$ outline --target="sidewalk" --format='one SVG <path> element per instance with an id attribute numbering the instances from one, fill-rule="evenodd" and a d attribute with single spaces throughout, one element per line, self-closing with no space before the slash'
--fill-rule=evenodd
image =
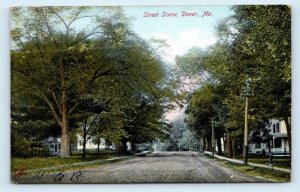
<path id="1" fill-rule="evenodd" d="M 144 152 L 137 153 L 131 156 L 124 156 L 107 159 L 101 160 L 96 160 L 92 161 L 84 162 L 69 164 L 62 165 L 58 166 L 42 168 L 35 169 L 31 169 L 26 171 L 28 173 L 33 172 L 46 171 L 60 169 L 64 168 L 80 166 L 89 165 L 100 163 L 114 162 L 115 161 L 124 160 L 137 156 L 145 156 L 145 155 L 150 153 L 153 151 L 142 151 Z"/>
<path id="2" fill-rule="evenodd" d="M 235 159 L 233 159 L 229 158 L 214 154 L 214 157 L 220 159 L 225 160 L 229 162 L 239 164 L 243 164 L 243 161 Z M 248 162 L 248 165 L 256 167 L 265 168 L 269 169 L 269 166 L 268 165 L 253 163 Z M 291 169 L 282 168 L 274 167 L 272 169 L 288 173 L 291 173 Z M 205 152 L 203 153 L 211 156 L 212 154 L 212 152 L 207 151 L 203 151 Z"/>

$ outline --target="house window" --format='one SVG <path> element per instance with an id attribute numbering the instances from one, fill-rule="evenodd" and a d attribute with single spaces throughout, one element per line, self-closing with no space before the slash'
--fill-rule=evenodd
<path id="1" fill-rule="evenodd" d="M 275 124 L 273 124 L 273 133 L 275 133 Z"/>
<path id="2" fill-rule="evenodd" d="M 82 146 L 83 144 L 83 140 L 79 140 L 79 145 Z"/>
<path id="3" fill-rule="evenodd" d="M 279 123 L 276 123 L 276 132 L 279 133 L 280 132 L 280 128 Z"/>
<path id="4" fill-rule="evenodd" d="M 281 139 L 279 138 L 277 138 L 274 140 L 275 148 L 281 148 L 282 144 L 281 146 L 282 142 L 281 144 Z"/>

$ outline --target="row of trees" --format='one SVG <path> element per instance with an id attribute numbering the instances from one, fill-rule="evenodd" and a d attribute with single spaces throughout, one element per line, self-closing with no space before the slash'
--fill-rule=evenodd
<path id="1" fill-rule="evenodd" d="M 163 116 L 172 94 L 166 83 L 167 79 L 165 73 L 166 67 L 162 62 L 159 55 L 151 48 L 150 43 L 143 40 L 130 30 L 130 20 L 125 16 L 120 8 L 57 7 L 29 7 L 11 9 L 12 21 L 11 79 L 12 105 L 12 155 L 20 145 L 19 141 L 32 138 L 40 140 L 51 135 L 59 135 L 61 139 L 60 157 L 70 157 L 70 144 L 75 133 L 80 132 L 84 138 L 83 147 L 88 140 L 93 138 L 100 141 L 100 137 L 117 144 L 117 152 L 126 152 L 126 142 L 130 140 L 131 144 L 151 141 L 157 137 L 164 138 L 168 125 L 164 123 Z"/>
<path id="2" fill-rule="evenodd" d="M 200 144 L 199 139 L 194 131 L 190 129 L 184 121 L 185 121 L 184 115 L 180 114 L 172 120 L 171 127 L 169 131 L 169 137 L 163 141 L 163 143 L 158 142 L 159 146 L 160 144 L 159 149 L 163 151 L 171 151 L 190 150 L 195 150 L 195 151 L 199 150 Z"/>
<path id="3" fill-rule="evenodd" d="M 232 157 L 235 151 L 242 150 L 244 122 L 245 100 L 244 94 L 249 95 L 249 112 L 248 117 L 250 130 L 256 130 L 265 127 L 265 123 L 272 118 L 284 119 L 287 129 L 290 150 L 291 148 L 291 127 L 290 123 L 291 111 L 291 11 L 289 6 L 277 5 L 279 6 L 245 5 L 245 6 L 232 6 L 234 14 L 219 23 L 217 29 L 219 40 L 216 44 L 206 50 L 195 48 L 191 49 L 187 54 L 181 57 L 177 57 L 177 64 L 181 70 L 179 71 L 191 79 L 195 79 L 201 77 L 201 82 L 196 90 L 188 96 L 188 106 L 186 112 L 188 116 L 186 120 L 191 127 L 199 133 L 203 138 L 205 147 L 209 150 L 211 146 L 211 117 L 216 121 L 215 125 L 217 144 L 220 152 L 221 150 L 220 138 L 226 136 L 226 141 L 227 145 L 226 150 L 228 156 Z"/>

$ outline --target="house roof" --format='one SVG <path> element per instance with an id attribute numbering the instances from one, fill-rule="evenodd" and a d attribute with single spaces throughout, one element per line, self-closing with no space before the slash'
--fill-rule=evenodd
<path id="1" fill-rule="evenodd" d="M 273 137 L 274 139 L 279 138 L 287 138 L 287 134 L 285 133 L 273 133 Z"/>

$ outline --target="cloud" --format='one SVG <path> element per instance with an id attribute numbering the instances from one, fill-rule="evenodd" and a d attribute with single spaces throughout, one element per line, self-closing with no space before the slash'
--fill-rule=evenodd
<path id="1" fill-rule="evenodd" d="M 179 41 L 183 46 L 185 48 L 190 48 L 194 46 L 200 47 L 201 48 L 205 48 L 213 44 L 217 41 L 216 37 L 212 34 L 209 34 L 197 29 L 193 30 L 183 31 L 177 33 L 177 37 Z"/>
<path id="2" fill-rule="evenodd" d="M 172 110 L 165 114 L 166 115 L 165 118 L 170 122 L 177 118 L 180 114 L 181 116 L 183 112 L 179 107 L 176 107 L 176 108 Z"/>
<path id="3" fill-rule="evenodd" d="M 175 56 L 178 55 L 182 55 L 186 53 L 187 51 L 193 47 L 196 47 L 205 48 L 215 43 L 216 43 L 217 39 L 215 35 L 213 34 L 208 33 L 198 29 L 193 29 L 191 30 L 185 30 L 179 31 L 173 35 L 169 36 L 165 33 L 155 33 L 154 32 L 153 37 L 163 39 L 165 39 L 169 47 L 165 48 L 164 51 L 167 54 L 161 55 L 164 59 L 172 64 L 176 63 L 175 62 Z"/>
<path id="4" fill-rule="evenodd" d="M 153 33 L 152 37 L 159 39 L 164 39 L 169 46 L 163 49 L 163 52 L 161 56 L 168 62 L 171 64 L 175 64 L 175 59 L 176 55 L 182 55 L 186 53 L 187 53 L 187 51 L 193 47 L 196 47 L 205 48 L 217 42 L 217 37 L 213 34 L 208 33 L 204 31 L 197 29 L 193 29 L 195 30 L 185 30 L 179 31 L 171 36 L 166 33 Z M 166 119 L 171 122 L 175 119 L 180 115 L 182 115 L 183 111 L 179 108 L 178 107 L 173 110 L 167 113 L 166 114 Z M 196 79 L 192 80 L 188 80 L 189 82 L 192 81 L 197 81 L 200 79 Z M 185 87 L 186 90 L 192 89 L 192 87 Z"/>

